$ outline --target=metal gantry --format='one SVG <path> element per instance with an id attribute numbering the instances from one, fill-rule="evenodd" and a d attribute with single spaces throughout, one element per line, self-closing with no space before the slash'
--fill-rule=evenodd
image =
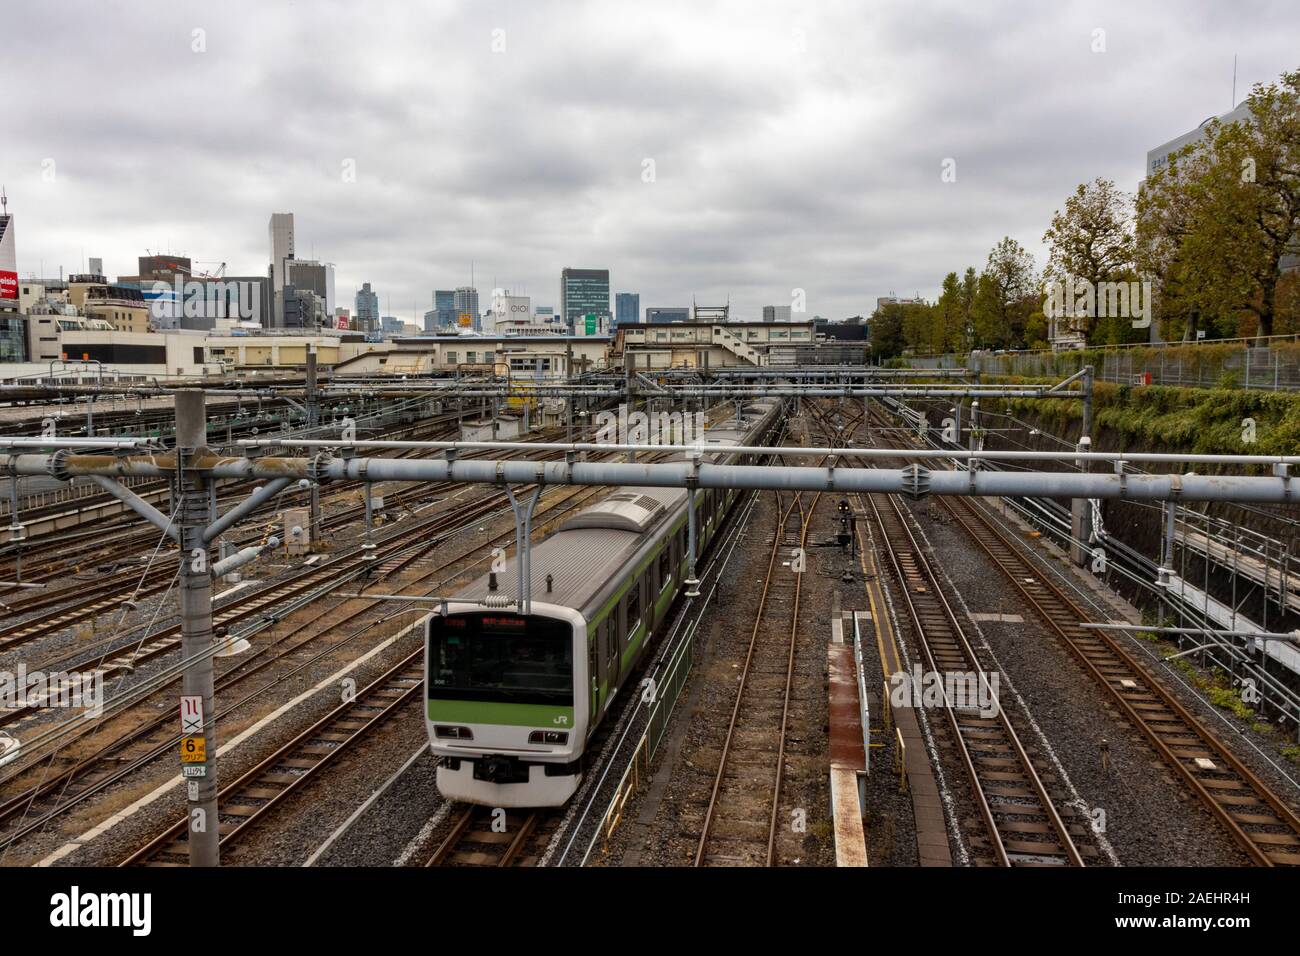
<path id="1" fill-rule="evenodd" d="M 531 517 L 542 490 L 549 485 L 684 487 L 688 492 L 688 594 L 696 591 L 696 494 L 700 489 L 717 488 L 900 493 L 917 500 L 927 495 L 1064 497 L 1079 500 L 1110 498 L 1179 502 L 1203 501 L 1292 502 L 1300 492 L 1289 472 L 1300 456 L 1098 453 L 1081 449 L 1061 452 L 989 451 L 981 447 L 978 398 L 1019 393 L 1085 398 L 1085 436 L 1090 429 L 1090 376 L 1081 373 L 1062 383 L 1022 390 L 966 385 L 950 388 L 879 387 L 691 386 L 648 395 L 647 381 L 627 379 L 629 393 L 646 397 L 744 398 L 778 392 L 785 396 L 901 397 L 971 398 L 969 449 L 790 448 L 789 455 L 837 456 L 829 467 L 712 464 L 703 459 L 722 450 L 742 454 L 769 454 L 770 447 L 747 446 L 502 442 L 401 442 L 331 439 L 256 439 L 239 443 L 250 453 L 242 457 L 213 454 L 207 445 L 204 389 L 175 391 L 177 446 L 167 451 L 135 438 L 54 439 L 39 437 L 0 438 L 0 473 L 10 477 L 11 523 L 17 525 L 16 481 L 22 476 L 91 479 L 181 544 L 180 593 L 185 696 L 203 701 L 202 760 L 187 763 L 191 865 L 217 865 L 219 840 L 213 695 L 212 581 L 279 545 L 274 538 L 214 562 L 210 551 L 224 531 L 296 482 L 361 481 L 364 491 L 369 542 L 372 483 L 448 481 L 503 486 L 515 513 L 519 608 L 526 614 L 530 596 Z M 170 518 L 122 485 L 122 478 L 162 478 L 174 483 L 176 511 Z M 1272 474 L 1133 474 L 1130 467 L 1140 463 L 1272 468 Z M 263 479 L 265 484 L 220 516 L 216 514 L 211 491 L 219 479 Z M 587 452 L 678 452 L 682 458 L 669 462 L 581 460 Z M 564 460 L 461 459 L 459 451 L 565 452 Z M 1072 462 L 1073 471 L 998 471 L 981 468 L 981 462 Z M 396 448 L 425 450 L 438 457 L 411 459 L 365 457 L 358 452 Z M 316 402 L 331 388 L 317 389 L 309 372 L 306 396 L 308 427 L 317 425 Z M 906 467 L 855 467 L 842 464 L 851 458 L 866 466 L 882 458 L 908 459 Z M 254 455 L 270 447 L 314 452 L 304 457 Z M 960 462 L 959 470 L 930 469 L 925 462 Z M 1077 377 L 1084 381 L 1080 392 L 1065 388 Z M 533 489 L 522 501 L 514 490 L 525 485 Z M 1092 463 L 1106 466 L 1106 471 L 1088 472 Z"/>

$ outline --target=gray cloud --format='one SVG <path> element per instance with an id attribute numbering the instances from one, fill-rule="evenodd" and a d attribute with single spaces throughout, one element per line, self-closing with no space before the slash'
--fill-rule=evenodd
<path id="1" fill-rule="evenodd" d="M 1232 54 L 1241 58 L 1237 95 L 1297 65 L 1295 13 L 1284 3 L 1070 4 L 653 3 L 191 3 L 27 3 L 6 10 L 5 133 L 0 139 L 0 176 L 16 214 L 20 271 L 79 270 L 83 256 L 101 255 L 110 274 L 134 272 L 136 256 L 161 246 L 247 274 L 266 270 L 266 222 L 272 210 L 296 213 L 299 253 L 336 262 L 340 303 L 367 280 L 398 316 L 428 309 L 430 289 L 468 282 L 471 259 L 483 295 L 496 280 L 556 306 L 561 266 L 609 267 L 615 289 L 641 292 L 643 306 L 731 300 L 736 316 L 750 317 L 802 287 L 814 312 L 837 317 L 868 311 L 887 292 L 934 294 L 945 272 L 981 264 L 991 244 L 1010 233 L 1043 260 L 1040 239 L 1050 216 L 1077 183 L 1101 175 L 1135 188 L 1148 149 L 1229 108 Z M 940 182 L 940 163 L 956 160 L 957 182 Z M 1095 29 L 1105 30 L 1106 53 L 1090 51 Z M 645 158 L 655 160 L 657 181 L 641 181 Z M 357 182 L 342 182 L 343 161 L 355 161 Z M 194 30 L 203 30 L 206 52 L 193 52 Z M 55 182 L 41 179 L 46 159 L 55 162 Z"/>

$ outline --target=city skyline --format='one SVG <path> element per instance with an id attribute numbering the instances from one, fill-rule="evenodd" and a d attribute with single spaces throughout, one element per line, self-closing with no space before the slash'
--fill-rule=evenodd
<path id="1" fill-rule="evenodd" d="M 1255 3 L 1249 13 L 1205 4 L 1135 11 L 1119 4 L 999 13 L 943 8 L 924 13 L 842 7 L 724 6 L 706 13 L 671 5 L 627 16 L 595 6 L 560 26 L 546 7 L 343 8 L 313 27 L 310 49 L 274 43 L 294 16 L 288 7 L 236 4 L 213 20 L 145 2 L 123 9 L 22 7 L 9 13 L 13 70 L 59 59 L 60 74 L 12 102 L 12 135 L 0 144 L 0 174 L 15 218 L 19 274 L 82 271 L 85 258 L 101 257 L 109 274 L 128 274 L 147 249 L 228 263 L 231 274 L 258 275 L 267 270 L 266 224 L 273 211 L 295 212 L 297 257 L 336 263 L 340 291 L 371 282 L 405 319 L 419 323 L 435 288 L 504 285 L 551 305 L 560 269 L 569 262 L 610 270 L 611 288 L 639 290 L 643 302 L 731 301 L 735 317 L 752 319 L 804 289 L 809 317 L 865 314 L 890 290 L 933 298 L 946 271 L 982 264 L 992 243 L 1011 234 L 1043 264 L 1042 231 L 1075 185 L 1100 174 L 1131 190 L 1143 176 L 1147 151 L 1242 101 L 1251 86 L 1295 65 L 1285 8 Z M 159 65 L 167 67 L 173 98 L 204 105 L 161 123 L 139 94 Z M 387 64 L 341 80 L 332 69 L 331 51 Z M 413 48 L 431 48 L 445 68 L 434 78 L 420 74 Z M 106 52 L 81 40 L 112 28 L 114 69 L 104 69 Z M 947 159 L 954 160 L 955 182 L 940 179 Z M 1231 89 L 1233 53 L 1239 56 L 1235 98 Z M 232 89 L 214 102 L 207 89 Z"/>

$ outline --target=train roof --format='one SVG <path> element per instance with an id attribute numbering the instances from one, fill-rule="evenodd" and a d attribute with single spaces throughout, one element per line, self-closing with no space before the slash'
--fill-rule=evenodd
<path id="1" fill-rule="evenodd" d="M 619 569 L 629 562 L 651 533 L 684 505 L 686 489 L 671 487 L 631 486 L 618 488 L 564 522 L 554 534 L 531 546 L 531 600 L 581 609 L 591 602 Z M 747 440 L 758 419 L 772 410 L 777 399 L 746 404 L 739 421 L 734 417 L 708 429 L 705 444 L 717 446 L 720 453 Z M 481 576 L 455 595 L 455 600 L 482 604 L 489 597 L 514 596 L 517 584 L 518 564 L 512 555 L 497 576 L 497 591 L 488 590 L 489 575 Z M 546 592 L 546 575 L 552 576 L 552 591 Z M 672 458 L 682 461 L 686 452 Z M 705 461 L 715 457 L 705 452 Z"/>
<path id="2" fill-rule="evenodd" d="M 579 528 L 555 534 L 531 548 L 532 569 L 530 587 L 532 600 L 580 609 L 587 604 L 608 581 L 612 572 L 630 559 L 644 539 L 639 532 L 604 527 L 600 528 Z M 517 587 L 517 561 L 512 557 L 507 560 L 505 571 L 498 574 L 498 589 L 494 592 L 489 590 L 487 575 L 483 576 L 456 595 L 455 600 L 482 603 L 490 596 L 514 595 Z M 552 592 L 547 593 L 546 576 L 553 578 Z"/>

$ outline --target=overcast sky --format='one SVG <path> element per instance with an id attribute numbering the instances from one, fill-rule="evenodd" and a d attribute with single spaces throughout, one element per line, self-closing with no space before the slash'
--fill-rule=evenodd
<path id="1" fill-rule="evenodd" d="M 789 304 L 792 289 L 805 289 L 808 312 L 838 318 L 871 311 L 878 294 L 934 296 L 945 272 L 983 263 L 990 245 L 1008 233 L 1045 261 L 1041 238 L 1052 212 L 1078 183 L 1102 175 L 1135 189 L 1150 149 L 1231 108 L 1233 54 L 1239 55 L 1237 96 L 1300 65 L 1300 11 L 1294 3 L 1145 3 L 690 2 L 516 3 L 247 2 L 13 0 L 2 11 L 0 178 L 10 198 L 20 274 L 80 271 L 86 257 L 103 257 L 108 275 L 133 274 L 145 250 L 181 253 L 233 274 L 264 274 L 269 260 L 267 224 L 271 211 L 294 212 L 298 255 L 336 263 L 338 303 L 349 308 L 363 280 L 379 291 L 381 311 L 409 318 L 430 308 L 430 290 L 469 283 L 471 263 L 484 303 L 494 284 L 530 294 L 535 305 L 557 305 L 561 267 L 610 268 L 612 290 L 640 292 L 642 307 L 730 302 L 735 318 L 758 318 L 763 304 Z M 955 183 L 942 180 L 945 159 L 955 160 Z"/>

